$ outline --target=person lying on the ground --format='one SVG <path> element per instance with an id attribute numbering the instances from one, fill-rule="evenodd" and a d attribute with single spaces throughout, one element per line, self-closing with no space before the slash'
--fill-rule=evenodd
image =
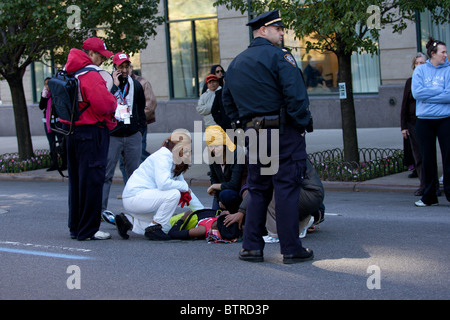
<path id="1" fill-rule="evenodd" d="M 207 238 L 210 232 L 215 231 L 214 234 L 222 239 L 231 241 L 240 237 L 242 233 L 237 224 L 232 224 L 228 227 L 224 225 L 224 220 L 228 213 L 226 212 L 221 212 L 217 215 L 215 210 L 211 209 L 205 209 L 193 212 L 189 210 L 182 215 L 174 224 L 168 233 L 171 239 L 179 239 L 183 240 L 194 239 L 203 239 Z M 194 227 L 188 227 L 188 222 L 195 214 L 198 222 Z"/>

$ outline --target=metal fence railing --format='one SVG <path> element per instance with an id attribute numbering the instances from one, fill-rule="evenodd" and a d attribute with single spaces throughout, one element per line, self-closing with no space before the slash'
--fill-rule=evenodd
<path id="1" fill-rule="evenodd" d="M 403 163 L 404 154 L 403 150 L 397 149 L 363 148 L 359 149 L 360 163 L 352 162 L 345 162 L 343 150 L 337 148 L 309 154 L 309 158 L 316 170 L 321 180 L 326 181 L 364 181 L 400 172 L 407 170 Z"/>

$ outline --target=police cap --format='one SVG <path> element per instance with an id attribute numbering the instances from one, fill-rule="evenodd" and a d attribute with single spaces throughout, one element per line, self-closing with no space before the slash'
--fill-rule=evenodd
<path id="1" fill-rule="evenodd" d="M 247 25 L 248 26 L 252 27 L 252 30 L 256 30 L 263 26 L 276 26 L 285 28 L 282 22 L 282 20 L 281 15 L 279 10 L 274 10 L 262 14 L 256 17 L 250 21 Z"/>

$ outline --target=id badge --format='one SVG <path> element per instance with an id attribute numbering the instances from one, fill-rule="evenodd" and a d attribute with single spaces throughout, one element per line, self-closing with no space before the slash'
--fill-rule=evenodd
<path id="1" fill-rule="evenodd" d="M 116 117 L 119 121 L 123 121 L 125 125 L 126 124 L 130 124 L 130 116 L 129 109 L 127 105 L 122 103 L 118 103 L 118 106 L 116 112 Z"/>

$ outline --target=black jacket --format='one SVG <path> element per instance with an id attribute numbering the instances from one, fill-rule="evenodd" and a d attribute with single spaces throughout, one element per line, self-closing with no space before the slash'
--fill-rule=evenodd
<path id="1" fill-rule="evenodd" d="M 221 164 L 214 163 L 209 165 L 210 169 L 210 180 L 212 184 L 221 183 L 221 190 L 230 189 L 240 192 L 241 187 L 243 183 L 244 164 L 237 164 L 237 154 L 235 150 L 235 160 L 233 164 L 225 164 L 224 172 L 222 169 Z M 221 191 L 217 191 L 215 195 L 217 199 Z"/>
<path id="2" fill-rule="evenodd" d="M 130 124 L 126 125 L 123 121 L 118 121 L 117 126 L 110 132 L 111 136 L 122 137 L 126 137 L 134 134 L 139 131 L 143 134 L 147 125 L 146 123 L 145 110 L 145 97 L 143 89 L 140 83 L 136 79 L 130 78 L 133 82 L 134 87 L 134 91 L 132 111 L 132 115 L 130 120 Z M 119 89 L 116 85 L 113 85 L 111 92 L 112 94 L 116 94 Z"/>
<path id="3" fill-rule="evenodd" d="M 272 115 L 279 115 L 282 108 L 286 110 L 287 120 L 291 121 L 295 127 L 301 130 L 307 127 L 311 117 L 309 109 L 309 100 L 306 88 L 300 70 L 291 54 L 271 44 L 269 40 L 258 36 L 251 42 L 250 46 L 233 60 L 227 70 L 222 94 L 223 106 L 229 118 L 233 121 L 239 120 L 245 121 L 257 116 Z"/>
<path id="4" fill-rule="evenodd" d="M 224 130 L 230 129 L 232 128 L 230 119 L 226 114 L 224 107 L 223 109 L 222 96 L 222 89 L 217 89 L 216 92 L 215 98 L 211 109 L 211 113 L 215 122 Z"/>
<path id="5" fill-rule="evenodd" d="M 401 110 L 401 130 L 408 129 L 407 123 L 415 124 L 417 119 L 416 114 L 416 101 L 412 95 L 411 86 L 412 78 L 408 78 L 405 84 L 402 103 Z"/>

